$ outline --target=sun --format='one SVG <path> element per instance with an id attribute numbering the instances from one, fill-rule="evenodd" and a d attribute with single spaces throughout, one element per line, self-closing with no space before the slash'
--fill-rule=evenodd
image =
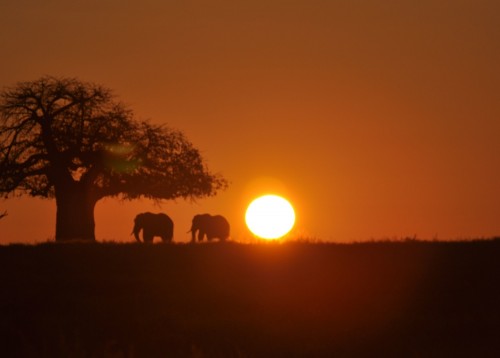
<path id="1" fill-rule="evenodd" d="M 293 228 L 295 221 L 295 213 L 291 204 L 285 198 L 275 195 L 264 195 L 252 201 L 246 210 L 245 219 L 247 226 L 252 233 L 261 238 L 266 239 L 277 239 L 284 236 Z"/>

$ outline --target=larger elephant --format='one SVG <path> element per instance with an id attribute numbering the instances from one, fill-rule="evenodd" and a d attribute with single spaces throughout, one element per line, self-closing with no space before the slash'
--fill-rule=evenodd
<path id="1" fill-rule="evenodd" d="M 171 242 L 173 238 L 173 231 L 174 225 L 172 219 L 167 215 L 163 213 L 154 214 L 154 213 L 147 212 L 139 214 L 135 217 L 133 230 L 132 232 L 139 243 L 140 241 L 139 234 L 142 229 L 143 243 L 152 243 L 155 236 L 160 237 L 163 242 Z"/>
<path id="2" fill-rule="evenodd" d="M 205 235 L 209 241 L 216 238 L 220 239 L 222 241 L 226 240 L 229 236 L 230 230 L 230 226 L 228 221 L 223 216 L 219 215 L 213 216 L 209 214 L 201 214 L 199 215 L 195 215 L 192 221 L 192 225 L 190 231 L 192 235 L 192 242 L 195 242 L 196 233 L 198 232 L 198 241 L 202 241 L 204 239 Z"/>

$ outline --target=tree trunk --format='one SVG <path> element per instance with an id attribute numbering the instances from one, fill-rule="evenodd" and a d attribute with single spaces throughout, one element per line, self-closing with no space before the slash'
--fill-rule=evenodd
<path id="1" fill-rule="evenodd" d="M 89 194 L 88 190 L 84 189 L 81 183 L 74 183 L 70 186 L 60 187 L 56 189 L 56 204 L 57 208 L 56 221 L 56 233 L 55 238 L 56 242 L 65 242 L 75 240 L 86 241 L 91 242 L 95 241 L 95 232 L 94 209 L 97 201 Z"/>

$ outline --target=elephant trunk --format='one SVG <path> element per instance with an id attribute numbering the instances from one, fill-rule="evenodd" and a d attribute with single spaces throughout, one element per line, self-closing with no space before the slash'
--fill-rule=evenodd
<path id="1" fill-rule="evenodd" d="M 192 235 L 192 240 L 190 241 L 195 242 L 196 229 L 194 225 L 193 225 L 188 233 L 190 232 Z"/>
<path id="2" fill-rule="evenodd" d="M 139 233 L 141 229 L 140 225 L 135 224 L 132 232 L 134 235 L 135 239 L 139 242 L 141 242 L 140 238 L 139 237 Z"/>

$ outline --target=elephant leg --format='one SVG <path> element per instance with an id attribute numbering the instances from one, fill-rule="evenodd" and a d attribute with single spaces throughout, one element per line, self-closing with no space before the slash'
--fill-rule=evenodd
<path id="1" fill-rule="evenodd" d="M 151 232 L 147 231 L 144 231 L 143 233 L 143 237 L 144 243 L 152 243 L 154 238 L 154 236 Z"/>
<path id="2" fill-rule="evenodd" d="M 200 230 L 198 234 L 198 241 L 203 241 L 204 235 L 205 237 L 205 232 L 201 230 Z"/>

